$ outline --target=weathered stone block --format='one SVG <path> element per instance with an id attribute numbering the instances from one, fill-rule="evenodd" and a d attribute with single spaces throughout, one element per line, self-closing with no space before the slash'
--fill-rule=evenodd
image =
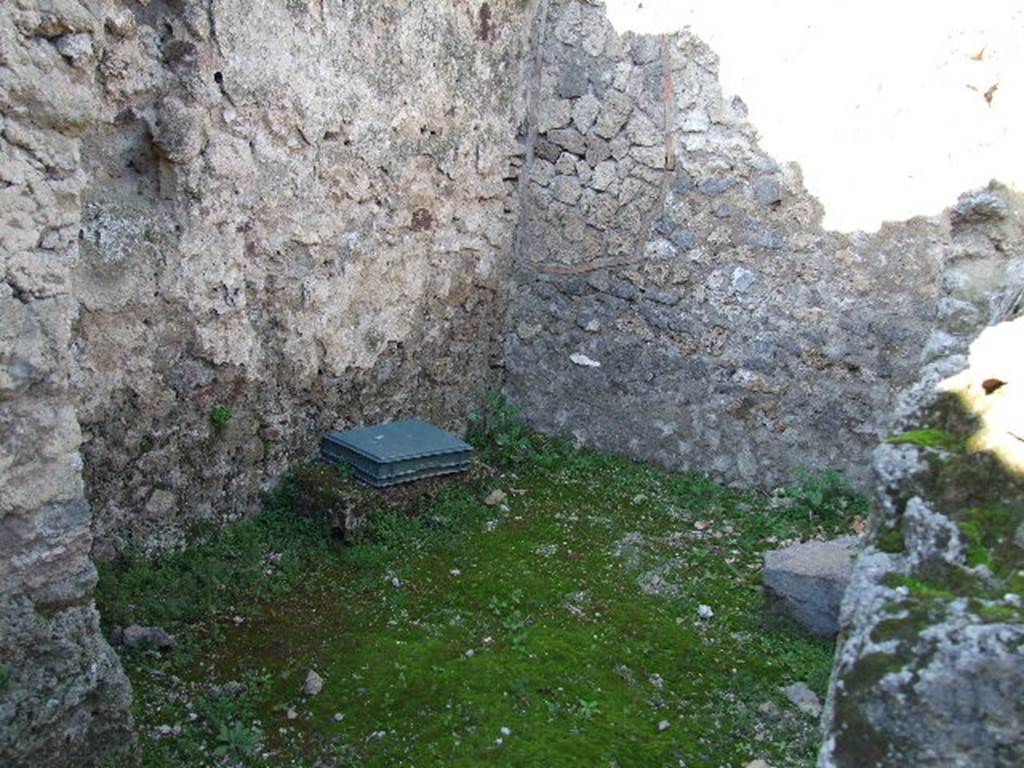
<path id="1" fill-rule="evenodd" d="M 566 98 L 584 97 L 589 92 L 589 82 L 587 70 L 582 62 L 567 61 L 563 67 L 559 70 L 555 87 L 555 92 L 558 96 Z"/>
<path id="2" fill-rule="evenodd" d="M 765 553 L 763 579 L 767 592 L 784 610 L 809 631 L 826 636 L 835 635 L 838 630 L 838 619 L 841 603 L 849 581 L 852 564 L 851 555 L 857 542 L 856 536 L 828 541 L 812 541 Z"/>
<path id="3" fill-rule="evenodd" d="M 782 201 L 782 186 L 778 179 L 770 176 L 760 176 L 755 179 L 752 184 L 752 190 L 754 198 L 760 205 L 771 205 Z"/>
<path id="4" fill-rule="evenodd" d="M 1022 395 L 993 373 L 1021 363 L 1015 352 L 1024 342 L 1023 318 L 987 329 L 971 346 L 968 360 L 955 351 L 932 364 L 901 397 L 901 445 L 883 444 L 875 452 L 880 507 L 865 549 L 855 565 L 841 615 L 843 641 L 837 649 L 819 767 L 846 768 L 856 765 L 1001 768 L 1024 764 L 1024 704 L 1019 693 L 1024 683 L 1024 613 L 1017 583 L 1024 556 L 1014 537 L 1024 515 L 1024 444 L 1006 439 L 1014 413 L 1020 413 Z M 937 389 L 938 369 L 945 379 Z"/>
<path id="5" fill-rule="evenodd" d="M 540 133 L 545 133 L 551 130 L 567 126 L 572 118 L 572 102 L 567 99 L 546 99 L 539 104 L 536 129 Z"/>
<path id="6" fill-rule="evenodd" d="M 600 109 L 600 102 L 596 97 L 588 93 L 575 101 L 573 105 L 572 114 L 573 125 L 580 133 L 585 134 L 589 131 Z"/>
<path id="7" fill-rule="evenodd" d="M 92 601 L 39 612 L 27 599 L 7 596 L 0 598 L 0 648 L 4 649 L 3 661 L 11 677 L 0 698 L 0 764 L 14 768 L 60 768 L 70 766 L 101 766 L 131 743 L 130 687 L 115 654 L 100 634 L 98 616 Z"/>
<path id="8" fill-rule="evenodd" d="M 633 109 L 633 101 L 623 93 L 613 90 L 607 97 L 603 105 L 602 111 L 598 115 L 594 130 L 597 135 L 605 139 L 611 139 L 615 137 L 626 123 Z"/>

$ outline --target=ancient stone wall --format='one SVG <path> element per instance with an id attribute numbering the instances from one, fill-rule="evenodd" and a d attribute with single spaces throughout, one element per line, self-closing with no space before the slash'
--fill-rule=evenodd
<path id="1" fill-rule="evenodd" d="M 128 683 L 97 625 L 92 561 L 131 546 L 155 549 L 180 543 L 196 523 L 222 522 L 257 510 L 259 490 L 290 462 L 315 451 L 319 436 L 329 428 L 416 414 L 456 428 L 484 387 L 498 384 L 502 297 L 515 217 L 527 7 L 518 2 L 188 1 L 18 0 L 0 6 L 0 240 L 0 484 L 6 490 L 0 505 L 0 763 L 35 766 L 97 763 L 129 738 Z"/>
<path id="2" fill-rule="evenodd" d="M 987 192 L 964 196 L 952 211 L 953 241 L 991 242 L 996 248 L 989 261 L 962 257 L 948 286 L 962 310 L 937 324 L 930 347 L 933 351 L 920 376 L 897 397 L 896 435 L 873 452 L 880 502 L 843 603 L 837 656 L 824 720 L 825 738 L 819 761 L 820 768 L 967 766 L 974 768 L 1008 768 L 1024 763 L 1024 704 L 1019 693 L 1024 682 L 1024 569 L 1024 344 L 1023 202 L 1019 195 Z M 993 284 L 999 261 L 1012 268 Z M 988 321 L 993 325 L 975 336 Z"/>
<path id="3" fill-rule="evenodd" d="M 84 765 L 125 744 L 130 737 L 129 686 L 115 654 L 100 634 L 99 619 L 92 596 L 97 574 L 91 560 L 90 508 L 84 495 L 79 448 L 81 436 L 69 387 L 70 341 L 77 305 L 70 276 L 76 257 L 82 191 L 87 184 L 82 165 L 81 138 L 102 111 L 91 66 L 76 64 L 104 34 L 104 15 L 73 3 L 18 2 L 0 5 L 0 323 L 0 549 L 0 764 L 17 766 Z"/>
<path id="4" fill-rule="evenodd" d="M 80 307 L 72 333 L 72 385 L 83 433 L 86 487 L 96 515 L 97 556 L 105 557 L 129 544 L 151 548 L 174 545 L 194 522 L 221 522 L 253 510 L 259 489 L 293 460 L 312 451 L 324 431 L 414 414 L 457 429 L 483 389 L 496 385 L 500 355 L 501 277 L 507 269 L 514 222 L 522 73 L 527 11 L 519 2 L 250 2 L 220 1 L 135 5 L 131 31 L 110 41 L 97 64 L 106 117 L 87 132 L 80 253 L 70 278 Z"/>
<path id="5" fill-rule="evenodd" d="M 40 766 L 98 761 L 129 739 L 128 683 L 98 630 L 92 560 L 135 546 L 153 550 L 179 544 L 195 524 L 224 522 L 256 510 L 258 492 L 291 461 L 311 454 L 324 430 L 415 414 L 456 429 L 483 389 L 502 384 L 538 429 L 570 434 L 585 444 L 760 485 L 784 483 L 796 466 L 844 468 L 854 480 L 867 480 L 870 450 L 907 411 L 896 397 L 928 365 L 957 352 L 980 327 L 1008 316 L 1024 278 L 1017 200 L 998 185 L 962 199 L 951 210 L 862 234 L 828 232 L 795 166 L 781 166 L 761 150 L 741 99 L 723 96 L 715 53 L 688 31 L 664 37 L 617 34 L 597 1 L 279 0 L 10 0 L 0 10 L 0 488 L 0 762 Z M 836 755 L 851 731 L 836 727 Z M 845 701 L 833 696 L 838 723 Z"/>
<path id="6" fill-rule="evenodd" d="M 716 54 L 689 31 L 662 37 L 616 34 L 599 3 L 553 0 L 548 10 L 531 119 L 534 130 L 523 189 L 506 350 L 509 394 L 541 430 L 568 434 L 584 444 L 654 460 L 669 466 L 710 471 L 723 478 L 766 486 L 788 481 L 795 467 L 840 468 L 861 485 L 868 483 L 871 450 L 887 429 L 894 392 L 915 378 L 936 317 L 974 317 L 981 311 L 950 295 L 949 263 L 972 254 L 980 264 L 998 256 L 989 241 L 953 237 L 948 213 L 884 226 L 876 234 L 828 232 L 821 227 L 822 207 L 804 190 L 797 166 L 781 166 L 760 150 L 742 100 L 722 96 Z"/>

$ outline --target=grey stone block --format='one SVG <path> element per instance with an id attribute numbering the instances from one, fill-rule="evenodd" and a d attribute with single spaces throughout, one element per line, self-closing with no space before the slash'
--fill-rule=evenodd
<path id="1" fill-rule="evenodd" d="M 768 593 L 789 615 L 814 634 L 829 636 L 837 634 L 840 605 L 848 584 L 852 567 L 851 553 L 857 542 L 857 537 L 850 536 L 830 541 L 811 541 L 764 553 L 763 581 Z"/>

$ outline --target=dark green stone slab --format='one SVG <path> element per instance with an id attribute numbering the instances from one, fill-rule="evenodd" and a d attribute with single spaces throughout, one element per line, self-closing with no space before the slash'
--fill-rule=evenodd
<path id="1" fill-rule="evenodd" d="M 355 468 L 357 478 L 378 487 L 412 481 L 436 475 L 462 471 L 468 467 L 472 456 L 472 447 L 455 436 L 421 420 L 414 419 L 341 432 L 330 432 L 321 442 L 321 457 L 332 463 L 349 463 Z"/>
<path id="2" fill-rule="evenodd" d="M 356 479 L 378 488 L 388 487 L 433 477 L 457 473 L 467 471 L 471 463 L 466 462 L 447 466 L 439 466 L 389 477 L 376 477 L 367 475 L 356 469 L 355 475 Z"/>

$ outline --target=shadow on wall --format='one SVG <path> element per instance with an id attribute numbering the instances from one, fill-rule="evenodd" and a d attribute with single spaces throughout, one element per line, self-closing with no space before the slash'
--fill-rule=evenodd
<path id="1" fill-rule="evenodd" d="M 1018 5 L 991 0 L 970 4 L 895 4 L 879 0 L 847 5 L 824 4 L 806 0 L 774 0 L 753 4 L 742 2 L 680 3 L 675 0 L 607 0 L 607 14 L 617 32 L 670 33 L 688 26 L 720 56 L 720 78 L 727 97 L 738 93 L 747 105 L 762 148 L 776 159 L 799 162 L 808 191 L 821 201 L 826 211 L 824 225 L 830 229 L 874 231 L 883 223 L 943 209 L 964 190 L 981 187 L 994 177 L 1020 188 L 1024 179 L 1024 67 L 1024 10 Z"/>

